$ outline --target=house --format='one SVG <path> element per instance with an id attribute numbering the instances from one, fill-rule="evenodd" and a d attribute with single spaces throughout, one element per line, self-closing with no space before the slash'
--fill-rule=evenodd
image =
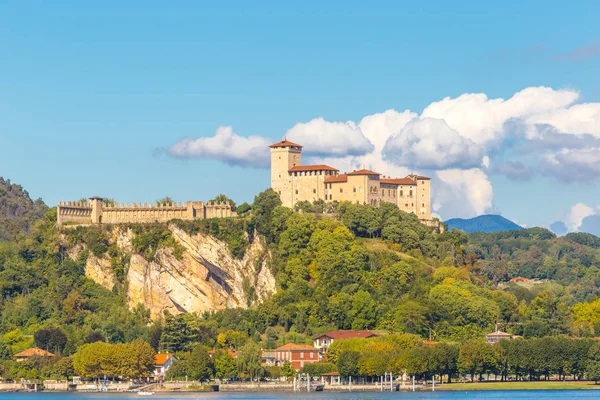
<path id="1" fill-rule="evenodd" d="M 264 366 L 273 366 L 277 365 L 277 359 L 276 354 L 277 354 L 276 350 L 262 350 L 261 353 L 261 365 Z"/>
<path id="2" fill-rule="evenodd" d="M 167 353 L 160 353 L 155 355 L 155 367 L 154 376 L 163 378 L 168 370 L 171 366 L 177 359 L 173 354 Z"/>
<path id="3" fill-rule="evenodd" d="M 19 353 L 15 354 L 16 362 L 20 362 L 28 360 L 32 358 L 41 357 L 54 357 L 55 355 L 54 354 L 39 348 L 35 347 L 34 348 L 30 348 Z"/>
<path id="4" fill-rule="evenodd" d="M 340 340 L 354 338 L 367 338 L 376 337 L 380 335 L 368 330 L 349 330 L 347 331 L 334 331 L 319 335 L 313 337 L 314 345 L 321 353 L 325 353 L 334 340 Z"/>
<path id="5" fill-rule="evenodd" d="M 319 362 L 320 360 L 320 354 L 318 349 L 310 345 L 288 343 L 275 349 L 275 357 L 277 365 L 283 365 L 285 361 L 289 361 L 292 367 L 297 371 L 301 369 L 305 364 Z"/>
<path id="6" fill-rule="evenodd" d="M 518 336 L 497 330 L 498 331 L 486 335 L 486 339 L 488 343 L 493 344 L 498 342 L 501 340 L 505 339 L 512 340 L 518 337 Z"/>
<path id="7" fill-rule="evenodd" d="M 335 371 L 335 372 L 324 373 L 320 376 L 322 385 L 323 384 L 334 385 L 338 385 L 341 383 L 340 376 L 339 372 Z"/>

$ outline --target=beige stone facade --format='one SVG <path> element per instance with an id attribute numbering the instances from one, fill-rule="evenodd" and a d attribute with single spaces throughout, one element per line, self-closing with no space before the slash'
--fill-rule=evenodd
<path id="1" fill-rule="evenodd" d="M 284 206 L 291 207 L 301 201 L 308 201 L 313 202 L 320 199 L 327 201 L 348 201 L 358 204 L 369 204 L 377 207 L 381 202 L 388 202 L 396 204 L 402 211 L 415 213 L 423 221 L 431 221 L 431 193 L 430 178 L 423 176 L 411 174 L 403 178 L 396 178 L 382 177 L 380 173 L 364 169 L 341 174 L 338 169 L 325 165 L 301 165 L 301 158 L 302 146 L 286 140 L 270 145 L 271 153 L 271 187 L 279 194 Z"/>
<path id="2" fill-rule="evenodd" d="M 67 224 L 74 225 L 136 223 L 166 222 L 175 219 L 191 220 L 199 219 L 235 217 L 236 214 L 228 203 L 196 202 L 175 203 L 167 205 L 160 205 L 136 203 L 122 205 L 106 204 L 100 197 L 93 197 L 85 202 L 59 202 L 57 209 L 57 225 Z"/>

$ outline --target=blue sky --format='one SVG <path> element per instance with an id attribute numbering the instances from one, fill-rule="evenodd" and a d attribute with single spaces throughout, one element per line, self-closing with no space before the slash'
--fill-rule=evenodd
<path id="1" fill-rule="evenodd" d="M 223 191 L 238 202 L 247 201 L 269 185 L 269 170 L 250 167 L 251 163 L 225 162 L 219 155 L 178 157 L 168 150 L 183 138 L 213 137 L 218 127 L 229 126 L 241 137 L 255 135 L 275 142 L 296 125 L 320 117 L 331 122 L 361 121 L 363 117 L 394 109 L 401 113 L 408 108 L 418 116 L 432 103 L 470 93 L 485 93 L 488 99 L 508 99 L 526 88 L 541 87 L 578 92 L 576 103 L 600 103 L 600 24 L 600 1 L 555 2 L 551 1 L 373 2 L 343 1 L 313 2 L 145 2 L 0 1 L 0 174 L 26 187 L 33 197 L 41 197 L 49 204 L 94 195 L 113 197 L 119 202 L 150 201 L 168 195 L 178 200 L 208 199 Z M 532 150 L 525 156 L 509 148 L 505 134 L 493 150 L 487 141 L 481 154 L 491 158 L 491 167 L 480 168 L 493 190 L 493 199 L 463 209 L 455 199 L 439 210 L 443 218 L 495 211 L 526 225 L 547 225 L 556 220 L 572 218 L 572 230 L 579 226 L 571 208 L 579 202 L 587 207 L 584 216 L 595 214 L 600 192 L 591 167 L 577 165 L 573 173 L 591 175 L 574 183 L 554 173 L 536 171 L 528 181 L 492 170 L 502 161 L 522 161 L 529 171 L 539 169 Z M 448 177 L 440 192 L 460 196 L 464 188 L 451 187 Z M 418 169 L 435 176 L 437 169 L 423 162 Z M 414 167 L 393 161 L 398 170 Z M 463 134 L 456 124 L 449 127 Z M 335 163 L 329 154 L 325 161 Z"/>

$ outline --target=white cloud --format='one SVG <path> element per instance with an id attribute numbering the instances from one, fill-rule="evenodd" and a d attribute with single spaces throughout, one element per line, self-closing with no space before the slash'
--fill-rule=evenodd
<path id="1" fill-rule="evenodd" d="M 261 168 L 268 168 L 270 164 L 269 147 L 270 141 L 265 138 L 258 136 L 243 137 L 236 134 L 231 127 L 219 127 L 213 137 L 203 137 L 195 139 L 191 138 L 185 138 L 175 143 L 168 149 L 168 153 L 174 157 L 183 158 L 189 158 L 193 157 L 215 159 L 219 160 L 231 165 L 237 165 Z"/>
<path id="2" fill-rule="evenodd" d="M 577 203 L 571 207 L 570 211 L 567 213 L 565 222 L 569 231 L 572 232 L 577 231 L 585 218 L 594 214 L 594 209 L 582 203 Z"/>
<path id="3" fill-rule="evenodd" d="M 600 138 L 600 103 L 584 103 L 574 105 L 568 108 L 560 108 L 549 110 L 545 112 L 533 115 L 526 119 L 527 123 L 530 124 L 530 133 L 537 133 L 537 124 L 547 124 L 552 126 L 562 133 L 577 134 L 590 134 Z"/>
<path id="4" fill-rule="evenodd" d="M 470 139 L 479 144 L 483 144 L 494 141 L 504 136 L 504 125 L 509 119 L 521 118 L 538 113 L 562 108 L 571 104 L 579 98 L 579 92 L 571 90 L 555 90 L 545 87 L 530 87 L 516 93 L 508 101 L 501 98 L 489 99 L 484 93 L 472 94 L 464 94 L 456 98 L 446 98 L 441 101 L 435 102 L 428 106 L 421 114 L 421 118 L 437 118 L 444 119 L 450 127 L 458 131 L 461 135 Z"/>
<path id="5" fill-rule="evenodd" d="M 426 118 L 408 122 L 402 130 L 388 139 L 383 150 L 383 158 L 396 165 L 405 165 L 428 169 L 466 168 L 479 167 L 482 163 L 482 149 L 471 140 L 462 136 L 441 119 Z"/>
<path id="6" fill-rule="evenodd" d="M 514 179 L 530 178 L 541 172 L 567 183 L 600 176 L 600 103 L 575 104 L 581 96 L 577 90 L 556 90 L 546 87 L 528 87 L 507 98 L 490 98 L 484 93 L 467 93 L 454 98 L 446 97 L 427 106 L 420 115 L 410 110 L 401 112 L 391 109 L 364 117 L 358 122 L 333 122 L 320 118 L 292 126 L 287 133 L 287 138 L 305 146 L 304 163 L 327 163 L 344 171 L 367 167 L 389 176 L 404 176 L 411 171 L 433 177 L 434 210 L 444 218 L 477 215 L 493 208 L 493 192 L 487 173 L 502 174 Z M 276 140 L 257 136 L 243 137 L 236 134 L 228 127 L 220 127 L 214 137 L 190 138 L 184 139 L 169 147 L 169 154 L 176 157 L 201 157 L 221 160 L 232 165 L 237 165 L 267 168 L 269 164 L 268 145 Z"/>
<path id="7" fill-rule="evenodd" d="M 600 148 L 586 148 L 584 149 L 564 149 L 557 152 L 547 154 L 544 158 L 544 162 L 541 165 L 542 172 L 546 174 L 554 176 L 563 181 L 568 183 L 579 182 L 588 182 L 600 178 Z"/>
<path id="8" fill-rule="evenodd" d="M 383 149 L 386 142 L 392 135 L 401 131 L 408 122 L 419 117 L 416 113 L 406 110 L 401 113 L 393 109 L 389 109 L 382 113 L 378 113 L 366 116 L 360 121 L 359 126 L 364 134 L 375 146 L 375 151 L 380 151 Z"/>
<path id="9" fill-rule="evenodd" d="M 372 143 L 367 139 L 359 127 L 353 121 L 343 122 L 331 122 L 327 121 L 322 118 L 317 118 L 305 123 L 298 123 L 286 132 L 286 136 L 289 140 L 303 144 L 305 153 L 314 155 L 331 156 L 359 155 L 368 153 L 372 151 L 374 147 Z"/>
<path id="10" fill-rule="evenodd" d="M 437 179 L 434 180 L 432 194 L 432 207 L 435 212 L 441 214 L 446 220 L 450 217 L 470 218 L 493 210 L 493 188 L 486 174 L 480 169 L 474 168 L 469 170 L 453 169 L 437 171 L 436 174 Z"/>

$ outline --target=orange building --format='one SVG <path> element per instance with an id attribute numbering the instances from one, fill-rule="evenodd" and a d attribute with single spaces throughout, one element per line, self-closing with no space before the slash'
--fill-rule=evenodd
<path id="1" fill-rule="evenodd" d="M 320 361 L 319 350 L 311 345 L 305 345 L 289 343 L 275 349 L 275 356 L 277 365 L 283 365 L 284 361 L 289 361 L 294 369 L 298 371 L 307 363 L 314 363 Z"/>

